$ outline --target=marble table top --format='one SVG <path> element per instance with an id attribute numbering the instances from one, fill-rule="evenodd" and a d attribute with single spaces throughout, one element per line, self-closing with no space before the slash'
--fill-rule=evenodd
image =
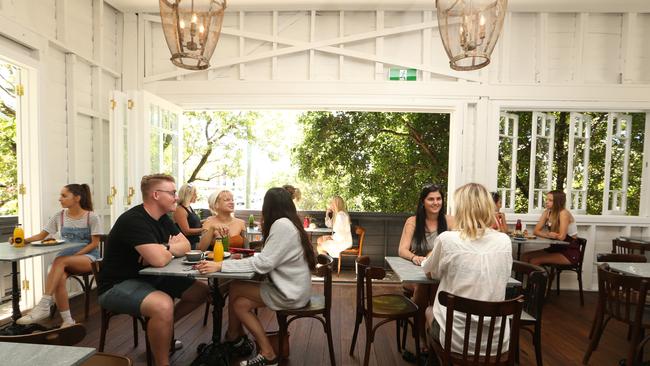
<path id="1" fill-rule="evenodd" d="M 91 356 L 96 353 L 96 348 L 84 347 L 62 346 L 6 342 L 0 342 L 0 353 L 2 356 L 2 366 L 9 366 L 40 365 L 55 366 L 61 366 L 80 365 Z"/>
<path id="2" fill-rule="evenodd" d="M 650 278 L 650 263 L 639 263 L 619 262 L 617 263 L 613 262 L 608 264 L 611 269 L 627 274 L 641 277 Z"/>
<path id="3" fill-rule="evenodd" d="M 72 247 L 80 245 L 81 243 L 66 243 L 54 245 L 42 246 L 35 246 L 27 243 L 24 247 L 15 247 L 6 242 L 2 242 L 0 245 L 0 261 L 16 261 L 27 258 L 41 256 L 45 254 L 57 252 Z"/>
<path id="4" fill-rule="evenodd" d="M 511 241 L 513 244 L 540 245 L 569 245 L 569 243 L 565 241 L 556 240 L 545 238 L 540 238 L 520 240 L 516 239 L 513 237 L 511 237 Z"/>
<path id="5" fill-rule="evenodd" d="M 307 228 L 304 230 L 308 233 L 314 233 L 331 234 L 333 229 L 329 228 Z M 246 229 L 246 234 L 249 235 L 262 235 L 262 232 L 260 228 L 256 227 L 252 228 L 248 227 Z"/>
<path id="6" fill-rule="evenodd" d="M 399 276 L 402 283 L 437 283 L 439 280 L 427 278 L 422 267 L 415 265 L 411 262 L 401 257 L 385 257 L 386 261 L 394 272 Z M 520 286 L 521 282 L 511 277 L 508 282 L 508 287 Z"/>
<path id="7" fill-rule="evenodd" d="M 139 271 L 139 274 L 144 275 L 157 275 L 183 277 L 206 278 L 242 279 L 253 279 L 257 275 L 253 272 L 218 272 L 207 274 L 201 274 L 196 270 L 192 268 L 194 266 L 182 263 L 186 258 L 174 258 L 169 264 L 164 267 L 156 268 L 158 267 L 149 267 Z"/>

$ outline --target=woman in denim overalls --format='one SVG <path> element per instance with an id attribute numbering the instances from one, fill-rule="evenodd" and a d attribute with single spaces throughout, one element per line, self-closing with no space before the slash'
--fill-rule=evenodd
<path id="1" fill-rule="evenodd" d="M 55 300 L 63 321 L 62 327 L 73 325 L 76 321 L 71 317 L 66 286 L 68 274 L 91 272 L 91 263 L 99 258 L 99 240 L 101 225 L 98 217 L 92 210 L 92 202 L 90 190 L 88 184 L 68 184 L 61 191 L 59 201 L 63 209 L 52 217 L 46 227 L 38 234 L 25 239 L 26 243 L 44 239 L 50 237 L 59 232 L 62 239 L 69 243 L 78 243 L 79 245 L 61 251 L 53 262 L 47 277 L 44 294 L 41 300 L 31 312 L 18 320 L 17 324 L 30 324 L 48 318 L 51 306 Z"/>

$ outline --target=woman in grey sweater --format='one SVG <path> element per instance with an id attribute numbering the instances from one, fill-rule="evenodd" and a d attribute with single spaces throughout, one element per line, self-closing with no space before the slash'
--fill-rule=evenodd
<path id="1" fill-rule="evenodd" d="M 264 248 L 259 255 L 240 260 L 230 260 L 222 262 L 203 261 L 196 266 L 200 273 L 206 273 L 218 271 L 229 272 L 254 272 L 268 275 L 264 282 L 237 281 L 230 284 L 229 303 L 229 322 L 226 334 L 226 341 L 232 353 L 242 356 L 251 355 L 253 348 L 252 342 L 246 337 L 242 324 L 251 332 L 260 345 L 258 355 L 241 363 L 242 366 L 277 365 L 277 357 L 259 320 L 252 311 L 256 308 L 267 307 L 274 310 L 303 308 L 309 302 L 311 291 L 311 270 L 315 269 L 316 259 L 312 246 L 298 216 L 290 194 L 284 188 L 272 188 L 265 194 L 262 211 L 263 221 L 262 230 L 264 241 Z"/>

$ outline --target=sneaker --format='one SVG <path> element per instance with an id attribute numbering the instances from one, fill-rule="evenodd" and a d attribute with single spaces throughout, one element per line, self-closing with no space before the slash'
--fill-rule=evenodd
<path id="1" fill-rule="evenodd" d="M 75 321 L 71 322 L 64 322 L 66 321 L 62 322 L 62 323 L 59 328 L 60 328 L 60 329 L 69 327 L 75 325 L 76 323 Z"/>
<path id="2" fill-rule="evenodd" d="M 32 309 L 30 313 L 22 317 L 16 321 L 17 324 L 22 325 L 26 325 L 38 322 L 45 319 L 49 317 L 50 313 L 49 305 L 48 307 L 41 306 L 40 302 L 39 304 Z"/>
<path id="3" fill-rule="evenodd" d="M 272 360 L 269 360 L 260 354 L 258 354 L 258 355 L 248 360 L 240 362 L 240 366 L 277 366 L 278 364 L 278 357 Z"/>
<path id="4" fill-rule="evenodd" d="M 254 343 L 246 336 L 244 335 L 239 337 L 232 341 L 226 341 L 225 343 L 229 353 L 236 356 L 241 357 L 248 357 L 253 353 L 254 349 Z"/>

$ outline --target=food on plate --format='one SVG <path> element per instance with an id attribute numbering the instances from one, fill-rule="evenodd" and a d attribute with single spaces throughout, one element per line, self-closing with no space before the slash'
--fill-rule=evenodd
<path id="1" fill-rule="evenodd" d="M 46 239 L 41 242 L 43 244 L 56 244 L 57 242 L 57 240 L 53 238 L 48 238 L 50 239 Z"/>

